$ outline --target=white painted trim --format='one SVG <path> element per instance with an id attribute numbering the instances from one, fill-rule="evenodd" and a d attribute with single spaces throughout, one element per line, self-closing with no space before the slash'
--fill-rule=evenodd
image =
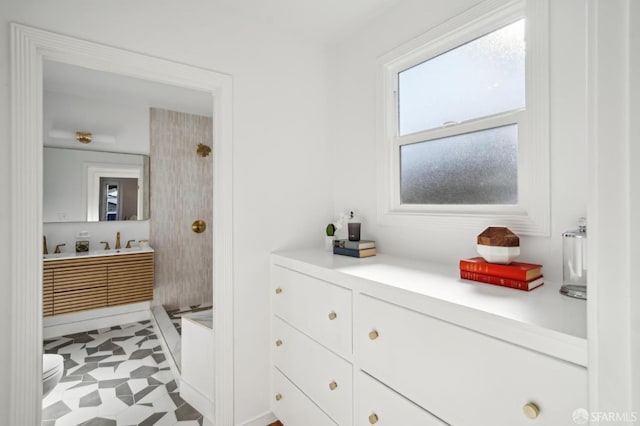
<path id="1" fill-rule="evenodd" d="M 10 27 L 11 35 L 11 223 L 10 244 L 12 248 L 10 275 L 12 291 L 11 334 L 10 425 L 40 425 L 41 411 L 42 327 L 41 303 L 42 299 L 42 257 L 41 252 L 42 226 L 42 101 L 43 97 L 42 68 L 45 59 L 211 93 L 213 98 L 214 222 L 213 226 L 214 266 L 215 334 L 215 425 L 234 425 L 233 336 L 232 188 L 232 78 L 228 75 L 171 61 L 12 23 Z"/>
<path id="2" fill-rule="evenodd" d="M 150 316 L 151 321 L 156 331 L 157 336 L 170 368 L 170 370 L 175 380 L 177 385 L 180 386 L 182 381 L 181 378 L 181 373 L 174 359 L 173 354 L 168 344 L 167 339 L 159 322 L 160 320 L 156 317 L 153 309 L 152 308 Z M 170 322 L 170 321 L 164 310 L 161 306 L 159 309 L 165 314 L 166 320 Z M 174 327 L 172 323 L 169 324 L 172 329 Z"/>
<path id="3" fill-rule="evenodd" d="M 213 417 L 212 405 L 211 401 L 195 388 L 183 379 L 180 383 L 179 393 L 182 399 L 186 401 L 203 415 L 208 420 L 211 422 Z"/>
<path id="4" fill-rule="evenodd" d="M 640 406 L 634 405 L 633 394 L 638 385 L 633 374 L 640 366 L 640 361 L 633 357 L 633 343 L 638 341 L 637 324 L 632 321 L 637 310 L 637 281 L 635 270 L 638 242 L 632 240 L 630 230 L 637 229 L 637 212 L 632 209 L 633 193 L 637 194 L 638 182 L 633 180 L 631 172 L 639 166 L 632 162 L 637 140 L 632 140 L 630 130 L 637 119 L 630 114 L 634 93 L 631 89 L 637 87 L 639 77 L 631 71 L 630 59 L 637 53 L 632 49 L 633 31 L 640 25 L 638 13 L 632 14 L 634 1 L 626 0 L 614 1 L 588 0 L 588 38 L 587 42 L 588 72 L 587 90 L 588 142 L 588 252 L 589 260 L 587 313 L 589 372 L 589 411 L 635 414 L 635 419 L 640 418 Z"/>
<path id="5" fill-rule="evenodd" d="M 266 412 L 242 423 L 237 426 L 265 426 L 270 424 L 278 420 L 276 416 L 271 412 Z"/>
<path id="6" fill-rule="evenodd" d="M 378 60 L 378 115 L 377 126 L 378 148 L 378 222 L 383 225 L 404 226 L 414 226 L 437 229 L 448 228 L 477 230 L 490 225 L 507 226 L 519 234 L 528 235 L 548 236 L 550 232 L 549 97 L 549 0 L 524 1 L 514 0 L 507 2 L 496 0 L 487 0 L 390 52 Z M 519 124 L 518 186 L 520 201 L 517 206 L 492 206 L 488 205 L 462 206 L 401 205 L 399 193 L 399 168 L 395 85 L 398 71 L 459 45 L 460 33 L 468 34 L 470 39 L 501 27 L 524 15 L 527 20 L 527 74 L 535 75 L 534 79 L 527 79 L 526 95 L 527 101 L 526 113 L 521 121 L 519 113 L 514 116 Z M 419 134 L 429 133 L 429 137 L 450 132 L 450 129 L 437 129 Z M 402 137 L 402 142 L 409 142 L 419 135 L 407 135 Z M 458 126 L 472 128 L 479 123 L 469 122 Z"/>
<path id="7" fill-rule="evenodd" d="M 43 337 L 44 339 L 96 329 L 143 321 L 150 319 L 150 302 L 138 303 L 98 309 L 93 310 L 47 317 L 43 319 Z"/>

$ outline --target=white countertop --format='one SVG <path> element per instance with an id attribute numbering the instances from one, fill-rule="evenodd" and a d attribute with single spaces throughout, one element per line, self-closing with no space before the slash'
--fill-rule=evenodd
<path id="1" fill-rule="evenodd" d="M 586 302 L 560 295 L 558 283 L 549 282 L 529 292 L 459 279 L 458 260 L 446 265 L 406 259 L 383 254 L 361 259 L 335 255 L 321 250 L 298 250 L 274 253 L 272 259 L 276 264 L 334 282 L 345 283 L 367 283 L 361 292 L 368 293 L 369 288 L 381 294 L 395 295 L 400 288 L 400 300 L 406 300 L 405 305 L 450 322 L 582 365 L 586 366 L 587 351 L 586 332 Z M 419 299 L 416 295 L 425 296 Z"/>
<path id="2" fill-rule="evenodd" d="M 91 257 L 104 256 L 108 256 L 137 253 L 154 252 L 152 248 L 147 246 L 148 247 L 138 247 L 119 249 L 99 250 L 80 253 L 70 252 L 56 253 L 43 255 L 43 259 L 45 262 L 53 260 L 70 259 Z"/>

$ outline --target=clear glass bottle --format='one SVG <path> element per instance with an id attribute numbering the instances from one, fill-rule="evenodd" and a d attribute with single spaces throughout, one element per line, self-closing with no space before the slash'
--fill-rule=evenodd
<path id="1" fill-rule="evenodd" d="M 568 231 L 563 234 L 563 285 L 560 292 L 566 296 L 582 299 L 587 299 L 587 241 L 586 218 L 580 218 L 577 230 Z"/>

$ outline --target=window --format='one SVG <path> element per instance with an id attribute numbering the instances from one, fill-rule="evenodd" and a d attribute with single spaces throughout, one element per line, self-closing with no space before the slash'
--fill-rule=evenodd
<path id="1" fill-rule="evenodd" d="M 548 89 L 548 1 L 514 1 L 506 3 L 489 0 L 450 20 L 381 59 L 381 84 L 383 107 L 381 121 L 381 178 L 380 213 L 382 222 L 407 223 L 420 221 L 438 226 L 447 225 L 480 228 L 484 225 L 501 224 L 523 234 L 549 235 Z"/>

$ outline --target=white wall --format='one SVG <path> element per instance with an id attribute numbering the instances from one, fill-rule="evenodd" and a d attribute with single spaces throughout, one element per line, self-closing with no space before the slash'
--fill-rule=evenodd
<path id="1" fill-rule="evenodd" d="M 31 0 L 0 1 L 0 179 L 9 182 L 9 59 L 8 22 L 17 22 L 102 43 L 227 73 L 233 76 L 234 103 L 234 226 L 235 392 L 236 422 L 242 422 L 269 410 L 268 379 L 268 252 L 280 247 L 303 246 L 321 246 L 323 229 L 332 210 L 328 180 L 331 173 L 327 166 L 331 158 L 326 148 L 327 102 L 327 62 L 324 48 L 277 31 L 259 22 L 243 18 L 212 3 L 199 1 L 141 0 L 134 2 L 109 3 L 62 0 L 54 3 Z M 11 286 L 7 278 L 8 243 L 0 244 L 0 294 L 7 295 Z M 0 298 L 0 334 L 9 337 L 9 296 Z M 6 352 L 0 351 L 0 382 L 8 382 L 10 367 Z M 0 425 L 8 412 L 8 388 L 0 386 Z M 0 235 L 9 235 L 10 222 L 0 219 Z M 0 199 L 9 200 L 8 185 L 0 185 Z M 88 232 L 95 233 L 92 227 L 87 226 Z M 3 216 L 9 212 L 2 207 Z"/>
<path id="2" fill-rule="evenodd" d="M 458 259 L 475 255 L 476 236 L 484 229 L 470 232 L 447 229 L 430 230 L 378 225 L 376 215 L 376 131 L 376 62 L 379 57 L 479 2 L 475 0 L 448 2 L 425 2 L 421 0 L 408 0 L 401 3 L 390 12 L 374 21 L 338 46 L 332 59 L 331 75 L 332 135 L 335 169 L 333 187 L 336 209 L 355 209 L 363 221 L 363 238 L 376 238 L 380 251 L 443 262 L 456 269 Z M 578 218 L 585 215 L 587 198 L 586 187 L 585 84 L 585 3 L 581 0 L 568 0 L 560 2 L 551 1 L 551 173 L 552 177 L 551 200 L 551 238 L 521 237 L 522 253 L 520 260 L 543 263 L 545 275 L 551 280 L 558 281 L 562 278 L 562 259 L 561 232 L 575 227 Z"/>

